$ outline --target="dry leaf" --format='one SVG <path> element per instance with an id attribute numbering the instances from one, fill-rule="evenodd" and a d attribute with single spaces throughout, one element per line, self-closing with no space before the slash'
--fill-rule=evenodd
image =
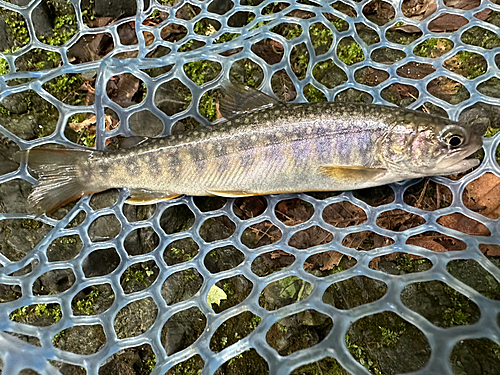
<path id="1" fill-rule="evenodd" d="M 344 254 L 341 253 L 336 251 L 329 251 L 325 253 L 324 253 L 327 257 L 328 258 L 324 260 L 323 266 L 319 268 L 322 271 L 330 270 L 339 265 L 340 262 L 344 255 Z"/>
<path id="2" fill-rule="evenodd" d="M 436 222 L 441 225 L 461 232 L 467 234 L 477 236 L 490 236 L 491 234 L 490 230 L 483 224 L 460 213 L 456 213 L 447 215 L 440 217 Z"/>
<path id="3" fill-rule="evenodd" d="M 80 123 L 69 123 L 70 128 L 77 132 L 82 131 L 80 130 L 86 129 L 90 134 L 95 134 L 96 130 L 96 117 L 97 116 L 93 115 L 89 118 Z M 109 131 L 117 127 L 120 121 L 114 119 L 111 115 L 105 114 L 105 130 Z"/>
<path id="4" fill-rule="evenodd" d="M 500 245 L 490 244 L 481 244 L 480 243 L 479 248 L 483 253 L 484 255 L 489 256 L 500 256 Z"/>
<path id="5" fill-rule="evenodd" d="M 414 19 L 418 20 L 422 20 L 428 17 L 437 10 L 437 3 L 433 0 L 410 0 L 408 1 L 404 1 L 401 7 L 403 13 L 405 17 Z"/>
<path id="6" fill-rule="evenodd" d="M 469 184 L 468 184 L 463 194 L 463 201 L 465 206 L 471 210 L 492 219 L 496 219 L 500 218 L 500 178 L 492 173 L 486 173 Z"/>
<path id="7" fill-rule="evenodd" d="M 405 242 L 408 244 L 417 246 L 425 248 L 432 251 L 439 252 L 446 252 L 448 251 L 444 246 L 437 242 L 432 238 L 426 237 L 412 237 L 414 238 L 410 238 Z"/>
<path id="8" fill-rule="evenodd" d="M 482 21 L 484 21 L 489 17 L 492 12 L 492 10 L 490 9 L 484 9 L 484 10 L 480 12 L 475 14 L 474 17 Z"/>
<path id="9" fill-rule="evenodd" d="M 481 0 L 448 0 L 444 2 L 447 7 L 458 9 L 467 10 L 473 9 L 477 7 L 481 4 Z"/>
<path id="10" fill-rule="evenodd" d="M 449 32 L 457 30 L 468 23 L 467 19 L 461 16 L 452 14 L 443 14 L 430 22 L 428 27 L 430 31 L 435 32 Z"/>

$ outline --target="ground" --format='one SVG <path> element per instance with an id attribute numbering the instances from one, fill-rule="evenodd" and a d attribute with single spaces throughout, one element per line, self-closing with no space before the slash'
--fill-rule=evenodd
<path id="1" fill-rule="evenodd" d="M 333 43 L 333 35 L 348 30 L 350 24 L 334 14 L 324 14 L 327 24 L 315 23 L 307 30 L 293 20 L 311 18 L 311 12 L 294 10 L 288 20 L 270 30 L 294 44 L 289 57 L 290 71 L 280 70 L 271 78 L 271 88 L 281 101 L 292 101 L 298 96 L 294 82 L 305 79 L 308 71 L 315 78 L 304 89 L 304 97 L 311 102 L 326 101 L 324 87 L 331 89 L 346 82 L 350 67 L 368 58 L 354 37 L 342 37 L 333 50 L 336 57 L 326 53 Z M 424 333 L 394 312 L 382 312 L 355 321 L 343 340 L 353 357 L 375 375 L 412 371 L 425 366 L 431 351 Z M 481 314 L 475 302 L 440 281 L 410 283 L 400 293 L 403 304 L 442 328 L 474 324 Z M 8 96 L 0 104 L 0 124 L 21 139 L 29 141 L 54 134 L 59 117 L 59 110 L 32 89 Z M 266 342 L 283 357 L 322 342 L 335 324 L 330 317 L 311 309 L 282 318 L 267 331 Z M 163 237 L 190 231 L 197 215 L 185 204 L 169 207 L 158 216 L 161 234 L 148 224 L 131 231 L 124 240 L 124 251 L 131 257 L 153 253 Z M 388 29 L 385 36 L 390 42 L 403 45 L 418 41 L 413 54 L 427 59 L 425 63 L 409 63 L 397 69 L 397 76 L 418 80 L 434 72 L 433 60 L 452 50 L 454 43 L 444 38 L 423 38 L 419 28 L 401 22 Z M 37 39 L 49 46 L 60 46 L 72 39 L 78 29 L 74 7 L 64 0 L 43 0 L 34 13 Z M 50 231 L 53 227 L 37 219 L 9 219 L 0 221 L 0 254 L 12 261 L 22 260 Z M 330 284 L 322 296 L 323 302 L 342 311 L 380 300 L 388 292 L 386 283 L 363 275 Z M 493 374 L 500 364 L 500 346 L 486 338 L 463 341 L 452 350 L 451 361 L 455 374 Z M 206 318 L 196 306 L 171 316 L 161 328 L 161 342 L 169 356 L 193 344 L 206 328 Z M 43 84 L 43 89 L 59 101 L 75 107 L 95 104 L 96 71 L 60 75 Z M 462 199 L 468 209 L 491 220 L 500 218 L 499 177 L 489 172 L 464 187 Z M 285 276 L 266 285 L 257 301 L 262 308 L 273 311 L 308 298 L 315 286 L 296 276 Z M 158 306 L 148 296 L 121 308 L 112 325 L 119 339 L 138 336 L 149 329 L 158 315 Z M 156 364 L 156 355 L 148 343 L 115 353 L 101 366 L 99 374 L 150 374 Z M 463 259 L 450 261 L 446 268 L 451 275 L 491 300 L 500 300 L 500 283 L 476 261 Z M 449 187 L 426 179 L 407 187 L 402 198 L 406 205 L 432 212 L 451 206 L 455 197 Z M 63 329 L 52 338 L 53 346 L 82 355 L 98 352 L 107 340 L 100 324 Z M 248 311 L 226 320 L 211 336 L 209 347 L 216 354 L 251 334 L 261 324 L 261 317 Z M 243 302 L 256 285 L 242 275 L 221 278 L 210 290 L 210 306 L 218 314 Z M 168 275 L 159 290 L 166 306 L 171 306 L 197 295 L 205 279 L 194 267 Z M 73 315 L 92 316 L 110 310 L 117 294 L 107 282 L 80 289 L 71 302 Z M 112 76 L 106 87 L 106 94 L 117 105 L 126 108 L 149 99 L 146 84 L 133 73 Z M 427 271 L 434 265 L 425 257 L 402 252 L 374 257 L 368 267 L 394 276 Z M 127 296 L 144 290 L 157 283 L 162 268 L 153 260 L 137 262 L 120 271 L 120 287 Z M 167 117 L 186 110 L 196 97 L 186 85 L 177 79 L 161 84 L 152 100 Z M 30 41 L 25 22 L 20 14 L 0 10 L 0 52 L 11 54 L 21 49 Z M 85 25 L 99 28 L 136 12 L 136 1 L 123 1 L 116 7 L 83 0 L 81 10 Z M 84 35 L 67 52 L 72 65 L 98 60 L 112 52 L 114 45 L 110 34 Z M 357 259 L 332 250 L 308 256 L 303 270 L 319 278 L 341 273 L 355 266 Z M 44 303 L 17 308 L 8 315 L 12 321 L 37 326 L 50 326 L 63 318 L 60 304 Z M 348 228 L 368 221 L 364 209 L 345 201 L 327 205 L 320 214 L 324 222 L 332 228 Z M 27 198 L 31 184 L 19 178 L 0 184 L 0 213 L 30 213 Z M 463 50 L 445 60 L 442 67 L 471 81 L 487 73 L 487 60 L 479 53 Z M 81 111 L 71 116 L 64 127 L 64 136 L 73 143 L 95 148 L 96 114 Z M 82 272 L 89 278 L 107 275 L 120 267 L 122 251 L 111 247 L 93 251 L 82 260 Z M 273 207 L 277 219 L 290 229 L 312 218 L 316 206 L 299 198 L 283 200 Z M 252 348 L 225 362 L 215 374 L 265 374 L 270 370 L 267 362 Z M 284 233 L 268 219 L 248 225 L 241 235 L 241 242 L 251 250 L 280 241 Z M 408 238 L 405 243 L 437 252 L 455 252 L 467 249 L 464 241 L 432 230 Z M 250 270 L 260 278 L 288 268 L 296 261 L 295 255 L 278 248 L 254 257 Z M 229 270 L 247 261 L 241 250 L 226 245 L 214 248 L 204 256 L 203 263 L 212 275 Z M 68 268 L 42 274 L 33 285 L 34 295 L 58 295 L 72 286 L 76 275 Z M 162 248 L 162 258 L 168 268 L 197 258 L 201 248 L 192 238 L 182 236 Z M 23 55 L 13 64 L 17 70 L 38 71 L 61 67 L 61 55 L 48 49 L 37 49 Z M 453 78 L 443 77 L 433 79 L 426 88 L 431 95 L 457 105 L 471 96 L 465 87 Z M 202 223 L 198 233 L 202 240 L 211 243 L 229 238 L 237 229 L 236 223 L 220 212 Z M 394 233 L 424 225 L 425 218 L 400 209 L 383 212 L 376 220 L 378 226 Z M 84 245 L 79 234 L 56 237 L 47 248 L 48 262 L 69 261 L 78 256 Z M 265 76 L 261 66 L 249 58 L 237 59 L 228 71 L 231 81 L 258 88 Z M 334 234 L 318 225 L 296 232 L 287 242 L 292 249 L 303 250 L 333 242 Z M 392 244 L 395 240 L 370 231 L 357 231 L 344 237 L 341 244 L 356 251 L 372 251 Z M 204 59 L 183 64 L 182 71 L 198 88 L 220 76 L 221 63 Z M 480 222 L 458 213 L 439 216 L 437 224 L 473 236 L 490 237 L 490 231 Z M 128 119 L 133 135 L 153 137 L 164 132 L 163 122 L 152 112 L 142 110 Z M 87 234 L 95 244 L 118 236 L 123 228 L 114 214 L 102 215 L 89 226 Z M 171 22 L 161 30 L 161 38 L 174 44 L 181 54 L 202 47 L 201 41 L 186 39 L 187 28 Z M 394 83 L 379 92 L 384 100 L 405 108 L 418 99 L 419 91 L 411 85 Z M 263 214 L 269 202 L 260 196 L 231 201 L 233 213 L 244 222 Z M 252 45 L 251 50 L 269 66 L 283 61 L 285 45 L 271 37 Z M 462 35 L 463 43 L 489 50 L 500 46 L 500 38 L 489 30 L 473 26 Z M 355 197 L 373 208 L 395 201 L 395 193 L 389 186 L 353 192 Z M 327 357 L 294 370 L 293 374 L 348 374 L 334 358 Z M 375 0 L 363 7 L 363 14 L 372 22 L 381 26 L 394 19 L 394 9 L 386 2 Z M 377 87 L 390 77 L 383 68 L 354 68 L 354 81 L 368 87 Z M 218 120 L 218 90 L 210 90 L 200 97 L 198 109 L 206 124 Z M 5 137 L 0 139 L 0 176 L 15 171 L 19 165 L 12 156 L 19 148 Z M 432 15 L 433 1 L 419 0 L 403 2 L 403 14 L 417 21 Z M 129 223 L 141 222 L 154 216 L 158 206 L 123 206 L 122 213 Z M 205 363 L 197 354 L 171 368 L 166 374 L 198 374 Z M 402 51 L 385 47 L 374 50 L 370 57 L 377 62 L 390 65 L 406 57 Z M 429 27 L 432 32 L 455 31 L 464 24 L 459 15 L 433 20 Z M 119 199 L 117 190 L 93 195 L 89 205 L 96 211 L 112 207 Z M 222 25 L 214 19 L 204 18 L 194 24 L 195 33 L 206 38 L 214 34 Z M 194 205 L 202 212 L 216 211 L 228 203 L 224 198 L 194 198 Z M 372 102 L 371 94 L 351 88 L 336 95 L 335 101 Z M 370 27 L 357 23 L 355 33 L 367 46 L 380 41 L 380 35 Z M 491 122 L 485 136 L 492 137 L 499 131 L 499 111 L 495 106 L 481 105 Z M 117 28 L 118 35 L 123 45 L 137 44 L 133 20 Z M 476 86 L 481 95 L 500 98 L 500 80 L 492 78 Z M 20 287 L 0 283 L 0 303 L 15 301 L 23 295 Z M 173 124 L 172 133 L 179 134 L 202 126 L 199 120 L 189 116 Z M 231 27 L 247 26 L 254 20 L 257 12 L 238 12 L 227 21 Z M 485 242 L 478 247 L 495 266 L 500 266 L 500 247 Z M 200 14 L 198 6 L 187 4 L 178 9 L 175 17 L 188 21 Z M 165 23 L 169 14 L 155 9 L 144 22 L 153 28 Z M 500 13 L 490 10 L 476 14 L 476 18 L 500 27 Z M 271 3 L 262 10 L 263 15 L 286 14 L 288 3 Z M 120 126 L 120 116 L 108 107 L 105 118 L 108 132 Z M 84 368 L 54 361 L 61 374 L 84 374 Z M 233 6 L 227 1 L 212 1 L 208 9 L 217 16 Z M 306 43 L 293 41 L 307 32 L 318 62 L 313 67 Z M 170 65 L 142 70 L 153 79 L 168 73 L 174 66 Z M 356 17 L 355 9 L 337 1 L 331 7 L 348 17 Z M 419 110 L 442 116 L 447 112 L 432 103 L 424 103 Z M 219 46 L 240 37 L 240 33 L 225 33 L 213 42 Z M 147 58 L 158 58 L 172 51 L 162 45 L 150 51 Z M 61 220 L 75 204 L 71 202 L 49 216 Z M 66 227 L 77 228 L 86 220 L 82 211 Z M 13 276 L 28 274 L 38 266 L 34 260 Z M 317 203 L 338 193 L 310 193 Z M 9 72 L 9 63 L 0 57 L 0 76 Z M 115 57 L 124 59 L 136 56 L 133 50 Z M 21 78 L 6 82 L 11 87 L 25 82 Z M 471 6 L 472 2 L 456 1 L 453 7 Z M 116 138 L 105 144 L 110 149 L 120 144 Z M 248 6 L 256 6 L 259 1 L 243 0 Z M 252 29 L 263 27 L 268 21 L 257 22 Z M 34 337 L 24 336 L 24 340 L 37 344 Z M 146 34 L 146 44 L 152 44 L 153 36 Z M 223 53 L 226 57 L 238 52 L 233 49 Z M 162 1 L 162 5 L 178 4 L 174 1 Z M 484 152 L 474 156 L 482 160 Z M 495 157 L 500 162 L 500 148 Z"/>

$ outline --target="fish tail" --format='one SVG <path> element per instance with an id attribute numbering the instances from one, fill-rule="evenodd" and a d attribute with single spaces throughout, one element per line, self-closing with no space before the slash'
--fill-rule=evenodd
<path id="1" fill-rule="evenodd" d="M 31 170 L 38 175 L 38 181 L 34 186 L 32 191 L 28 198 L 30 203 L 38 214 L 47 213 L 52 212 L 61 206 L 86 194 L 106 189 L 92 189 L 92 180 L 85 168 L 95 152 L 86 150 L 58 149 L 39 148 L 20 152 L 28 157 L 28 165 Z"/>

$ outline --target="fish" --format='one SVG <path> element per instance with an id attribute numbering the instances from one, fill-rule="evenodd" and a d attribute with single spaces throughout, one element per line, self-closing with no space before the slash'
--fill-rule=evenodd
<path id="1" fill-rule="evenodd" d="M 131 146 L 112 151 L 65 148 L 61 149 L 35 148 L 25 152 L 30 170 L 39 177 L 28 199 L 38 214 L 50 213 L 59 207 L 84 195 L 115 188 L 129 188 L 129 197 L 126 203 L 139 205 L 159 202 L 183 195 L 200 196 L 243 197 L 272 194 L 321 191 L 341 191 L 367 188 L 415 178 L 438 175 L 448 175 L 464 172 L 478 165 L 480 160 L 467 158 L 482 147 L 482 136 L 486 128 L 478 116 L 459 122 L 413 110 L 374 104 L 326 102 L 314 103 L 284 103 L 260 91 L 244 86 L 232 84 L 223 88 L 224 95 L 219 99 L 219 110 L 226 121 L 182 134 L 142 140 Z"/>

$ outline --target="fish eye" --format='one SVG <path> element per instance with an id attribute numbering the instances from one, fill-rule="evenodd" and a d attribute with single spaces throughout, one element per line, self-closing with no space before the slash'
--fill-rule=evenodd
<path id="1" fill-rule="evenodd" d="M 449 136 L 447 140 L 447 143 L 453 148 L 459 147 L 463 142 L 463 138 L 462 136 L 457 134 L 452 134 L 454 135 Z"/>
<path id="2" fill-rule="evenodd" d="M 450 127 L 444 131 L 441 135 L 441 141 L 446 144 L 449 148 L 454 149 L 458 148 L 464 144 L 466 139 L 466 137 L 464 133 L 460 128 L 456 127 Z"/>

